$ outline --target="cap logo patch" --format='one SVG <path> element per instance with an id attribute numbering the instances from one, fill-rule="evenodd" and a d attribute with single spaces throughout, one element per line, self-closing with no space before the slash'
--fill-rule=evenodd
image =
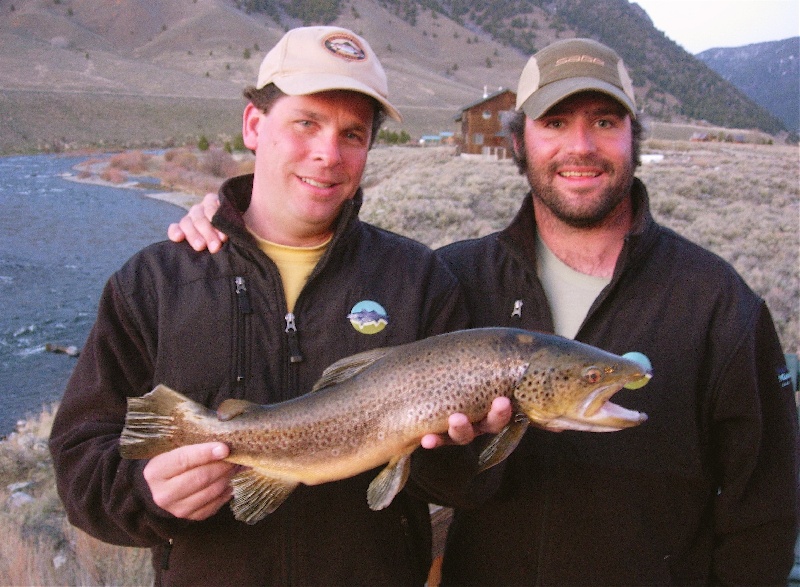
<path id="1" fill-rule="evenodd" d="M 602 59 L 590 56 L 591 55 L 575 55 L 558 59 L 555 64 L 557 66 L 563 65 L 569 63 L 575 63 L 579 62 L 584 63 L 591 63 L 602 67 L 606 64 Z"/>
<path id="2" fill-rule="evenodd" d="M 350 61 L 362 61 L 366 59 L 366 53 L 358 41 L 354 38 L 338 32 L 337 34 L 330 36 L 324 40 L 324 45 L 327 50 L 335 56 Z"/>
<path id="3" fill-rule="evenodd" d="M 347 317 L 354 329 L 363 334 L 375 334 L 381 331 L 388 325 L 389 319 L 387 312 L 381 305 L 376 302 L 369 300 L 364 300 L 357 303 L 351 310 Z"/>

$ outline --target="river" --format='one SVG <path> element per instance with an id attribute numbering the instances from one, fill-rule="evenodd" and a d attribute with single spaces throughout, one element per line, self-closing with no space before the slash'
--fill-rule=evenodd
<path id="1" fill-rule="evenodd" d="M 74 357 L 46 351 L 47 344 L 81 348 L 94 321 L 99 295 L 109 275 L 137 250 L 148 244 L 165 238 L 167 224 L 181 217 L 184 210 L 174 205 L 146 197 L 145 190 L 118 188 L 74 182 L 64 178 L 84 158 L 50 155 L 0 157 L 0 343 L 0 437 L 10 433 L 19 419 L 40 412 L 43 406 L 59 399 L 75 362 Z"/>

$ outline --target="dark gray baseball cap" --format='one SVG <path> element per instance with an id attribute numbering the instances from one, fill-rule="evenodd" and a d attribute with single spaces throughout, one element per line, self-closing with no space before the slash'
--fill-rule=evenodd
<path id="1" fill-rule="evenodd" d="M 628 111 L 633 119 L 637 117 L 633 85 L 621 58 L 614 50 L 594 40 L 582 38 L 574 38 L 557 41 L 540 50 L 529 59 L 521 74 L 518 85 L 516 109 L 521 109 L 532 119 L 538 119 L 557 103 L 571 95 L 585 91 L 597 91 L 610 96 L 622 104 Z"/>

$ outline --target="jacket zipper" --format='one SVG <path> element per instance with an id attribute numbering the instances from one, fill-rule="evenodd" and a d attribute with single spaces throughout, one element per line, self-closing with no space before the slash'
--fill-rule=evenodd
<path id="1" fill-rule="evenodd" d="M 294 314 L 290 312 L 285 315 L 286 326 L 285 331 L 287 337 L 289 349 L 289 363 L 300 363 L 303 359 L 300 349 Z"/>
<path id="2" fill-rule="evenodd" d="M 244 385 L 246 360 L 246 338 L 245 334 L 246 324 L 246 316 L 252 313 L 252 308 L 244 277 L 238 276 L 234 278 L 235 286 L 235 293 L 237 301 L 238 315 L 238 326 L 236 370 L 236 384 L 239 388 Z"/>
<path id="3" fill-rule="evenodd" d="M 165 571 L 169 569 L 169 561 L 174 542 L 174 538 L 170 538 L 165 545 L 162 553 L 161 562 L 161 569 Z"/>

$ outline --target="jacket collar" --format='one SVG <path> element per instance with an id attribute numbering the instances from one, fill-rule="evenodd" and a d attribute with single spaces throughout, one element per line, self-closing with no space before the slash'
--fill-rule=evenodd
<path id="1" fill-rule="evenodd" d="M 212 225 L 224 232 L 231 238 L 245 242 L 250 246 L 257 246 L 252 236 L 246 228 L 243 215 L 250 205 L 253 187 L 253 174 L 247 174 L 227 179 L 219 188 L 220 207 L 212 219 Z M 358 218 L 358 214 L 363 203 L 363 192 L 360 187 L 353 198 L 345 202 L 335 223 L 333 242 L 338 240 L 342 234 L 353 227 Z"/>

